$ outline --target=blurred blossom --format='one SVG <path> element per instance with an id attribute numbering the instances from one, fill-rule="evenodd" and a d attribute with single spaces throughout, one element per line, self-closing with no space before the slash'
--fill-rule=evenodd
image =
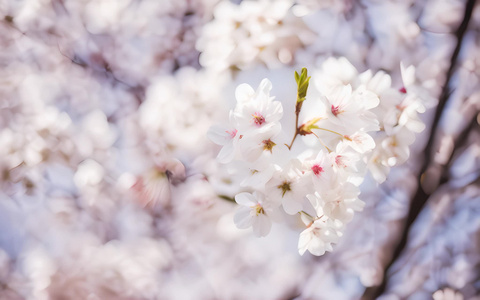
<path id="1" fill-rule="evenodd" d="M 463 300 L 464 298 L 461 294 L 449 288 L 444 288 L 446 289 L 439 290 L 437 291 L 432 295 L 434 300 Z"/>
<path id="2" fill-rule="evenodd" d="M 205 26 L 197 44 L 197 48 L 201 52 L 200 59 L 202 66 L 220 71 L 227 69 L 246 69 L 253 64 L 262 63 L 271 68 L 275 68 L 283 64 L 293 63 L 295 51 L 299 48 L 311 42 L 314 36 L 308 29 L 300 18 L 295 18 L 291 11 L 293 1 L 287 0 L 278 1 L 262 0 L 260 1 L 243 1 L 239 4 L 234 4 L 228 1 L 223 1 L 216 6 L 214 12 L 214 20 Z"/>
<path id="3" fill-rule="evenodd" d="M 156 1 L 0 0 L 0 299 L 360 299 L 367 288 L 374 288 L 384 281 L 384 271 L 401 236 L 413 199 L 420 191 L 427 201 L 408 233 L 406 245 L 387 273 L 387 285 L 380 299 L 480 299 L 480 188 L 480 134 L 479 130 L 480 92 L 480 4 L 475 6 L 450 77 L 446 76 L 457 41 L 457 29 L 464 19 L 466 1 L 452 0 L 431 1 L 245 0 L 172 0 Z M 295 115 L 298 93 L 293 72 L 306 67 L 312 77 L 299 116 Z M 447 78 L 450 92 L 437 126 L 433 127 L 434 114 Z M 286 148 L 297 131 L 294 118 L 298 117 L 299 134 L 291 148 Z M 424 171 L 425 157 L 432 158 Z M 431 154 L 424 150 L 430 140 Z"/>

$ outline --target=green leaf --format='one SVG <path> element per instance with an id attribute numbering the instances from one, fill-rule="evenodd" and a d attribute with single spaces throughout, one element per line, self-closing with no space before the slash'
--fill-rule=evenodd
<path id="1" fill-rule="evenodd" d="M 224 200 L 229 201 L 235 203 L 236 203 L 235 199 L 226 195 L 217 195 L 218 197 Z"/>
<path id="2" fill-rule="evenodd" d="M 297 85 L 297 103 L 302 102 L 306 100 L 306 96 L 309 84 L 310 76 L 308 76 L 308 72 L 306 68 L 302 68 L 300 75 L 299 75 L 297 71 L 295 71 L 295 78 Z"/>

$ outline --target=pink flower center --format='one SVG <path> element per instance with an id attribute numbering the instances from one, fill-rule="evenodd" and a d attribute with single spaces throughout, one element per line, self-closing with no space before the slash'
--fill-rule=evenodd
<path id="1" fill-rule="evenodd" d="M 405 87 L 403 87 L 399 89 L 399 92 L 405 94 L 407 93 L 407 91 Z"/>
<path id="2" fill-rule="evenodd" d="M 260 113 L 256 112 L 251 116 L 253 116 L 253 120 L 256 125 L 259 126 L 260 126 L 265 123 L 265 119 Z"/>
<path id="3" fill-rule="evenodd" d="M 235 137 L 238 131 L 237 129 L 234 129 L 230 131 L 228 130 L 225 132 L 228 133 L 232 139 Z"/>
<path id="4" fill-rule="evenodd" d="M 311 169 L 312 169 L 313 173 L 318 176 L 321 172 L 324 172 L 323 168 L 317 164 L 313 165 Z"/>
<path id="5" fill-rule="evenodd" d="M 341 112 L 339 106 L 336 106 L 332 105 L 331 107 L 331 111 L 334 116 L 336 116 L 341 113 L 343 112 L 342 110 Z"/>
<path id="6" fill-rule="evenodd" d="M 335 158 L 335 163 L 336 163 L 338 167 L 342 167 L 345 168 L 346 166 L 343 160 L 343 157 L 341 155 L 337 155 Z"/>

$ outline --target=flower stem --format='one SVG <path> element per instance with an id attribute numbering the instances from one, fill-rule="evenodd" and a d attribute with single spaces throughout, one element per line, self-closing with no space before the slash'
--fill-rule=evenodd
<path id="1" fill-rule="evenodd" d="M 334 152 L 327 146 L 326 145 L 320 138 L 320 137 L 313 132 L 311 133 L 314 134 L 322 145 L 326 148 L 329 153 Z"/>
<path id="2" fill-rule="evenodd" d="M 290 145 L 285 144 L 288 148 L 290 150 L 299 132 L 298 122 L 300 110 L 298 109 L 296 109 L 295 114 L 296 112 L 295 129 L 295 133 L 291 142 Z M 297 105 L 298 107 L 298 102 Z"/>
<path id="3" fill-rule="evenodd" d="M 302 210 L 303 211 L 298 212 L 301 213 L 302 213 L 309 217 L 313 219 L 315 219 L 315 218 L 306 212 Z"/>
<path id="4" fill-rule="evenodd" d="M 317 129 L 327 131 L 338 135 L 342 137 L 343 139 L 345 136 L 335 131 L 329 129 L 323 128 L 315 128 Z"/>

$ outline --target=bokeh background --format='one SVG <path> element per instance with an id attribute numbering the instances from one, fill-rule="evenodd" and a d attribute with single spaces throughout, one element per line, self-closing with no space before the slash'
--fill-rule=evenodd
<path id="1" fill-rule="evenodd" d="M 470 0 L 385 0 L 314 0 L 246 1 L 210 0 L 0 0 L 0 299 L 377 299 L 480 299 L 480 4 Z M 249 230 L 238 230 L 232 222 L 236 204 L 229 200 L 239 190 L 222 166 L 215 161 L 219 148 L 205 137 L 209 126 L 226 121 L 235 102 L 234 87 L 243 82 L 256 86 L 264 76 L 273 82 L 273 95 L 285 102 L 296 94 L 292 71 L 305 67 L 314 69 L 329 57 L 346 57 L 360 71 L 383 70 L 399 81 L 401 62 L 416 67 L 416 84 L 423 89 L 425 131 L 417 135 L 406 164 L 392 169 L 389 177 L 381 186 L 367 176 L 360 197 L 367 204 L 363 212 L 357 214 L 334 251 L 321 257 L 297 254 L 298 227 L 276 224 L 267 238 L 255 238 Z"/>

